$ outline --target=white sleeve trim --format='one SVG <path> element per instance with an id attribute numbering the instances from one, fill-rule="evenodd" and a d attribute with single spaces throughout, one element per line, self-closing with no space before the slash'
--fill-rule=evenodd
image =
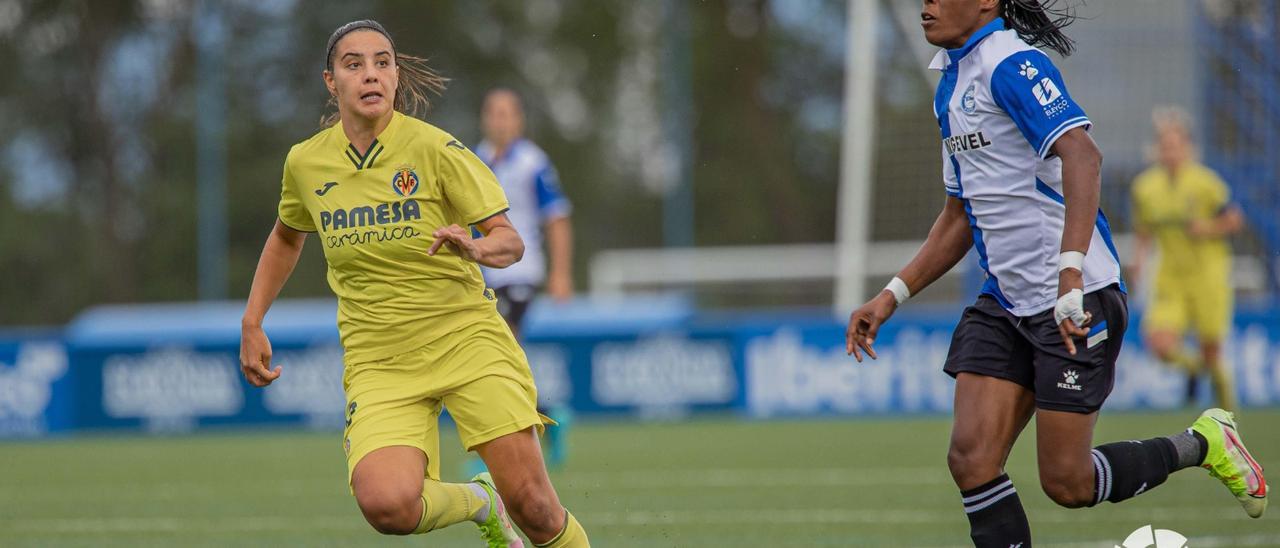
<path id="1" fill-rule="evenodd" d="M 1067 131 L 1076 127 L 1085 126 L 1091 126 L 1091 121 L 1085 116 L 1079 116 L 1067 120 L 1063 122 L 1054 130 L 1046 138 L 1039 148 L 1038 153 L 1039 157 L 1043 159 L 1047 156 L 1053 144 L 1063 134 Z"/>

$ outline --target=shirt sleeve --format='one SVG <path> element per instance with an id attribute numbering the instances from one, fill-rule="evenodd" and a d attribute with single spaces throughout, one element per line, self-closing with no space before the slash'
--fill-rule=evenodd
<path id="1" fill-rule="evenodd" d="M 572 209 L 572 204 L 563 193 L 560 187 L 558 173 L 549 162 L 535 177 L 535 186 L 538 205 L 541 216 L 544 221 L 548 221 L 569 216 Z"/>
<path id="2" fill-rule="evenodd" d="M 1206 185 L 1204 196 L 1208 204 L 1211 215 L 1215 216 L 1221 213 L 1231 202 L 1230 188 L 1217 174 L 1210 170 L 1206 169 L 1205 177 Z"/>
<path id="3" fill-rule="evenodd" d="M 278 207 L 278 216 L 283 224 L 295 230 L 305 232 L 316 232 L 314 221 L 303 200 L 296 179 L 292 176 L 288 158 L 286 158 L 282 179 L 281 190 L 281 196 Z"/>
<path id="4" fill-rule="evenodd" d="M 455 139 L 440 148 L 438 153 L 441 187 L 446 200 L 468 225 L 473 225 L 502 212 L 506 211 L 509 207 L 506 196 L 492 171 L 469 149 L 456 145 L 458 141 Z"/>
<path id="5" fill-rule="evenodd" d="M 1070 129 L 1083 126 L 1087 128 L 1092 124 L 1083 110 L 1070 96 L 1061 75 L 1052 62 L 1045 54 L 1037 50 L 1025 50 L 1011 55 L 999 64 L 993 72 L 991 83 L 992 95 L 995 101 L 1012 119 L 1026 139 L 1041 158 L 1049 156 L 1052 145 L 1060 136 Z"/>

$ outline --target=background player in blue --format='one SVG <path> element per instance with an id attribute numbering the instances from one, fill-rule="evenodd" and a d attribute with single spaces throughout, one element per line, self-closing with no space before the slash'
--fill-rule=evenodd
<path id="1" fill-rule="evenodd" d="M 526 242 L 526 251 L 522 261 L 505 269 L 482 268 L 487 285 L 497 291 L 499 311 L 519 340 L 523 320 L 532 301 L 543 287 L 552 298 L 562 302 L 572 298 L 572 249 L 571 204 L 561 191 L 556 171 L 546 153 L 525 137 L 525 114 L 520 97 L 511 89 L 497 88 L 487 93 L 482 106 L 481 121 L 484 139 L 474 150 L 496 175 L 510 202 L 509 217 Z M 546 430 L 548 464 L 553 467 L 561 465 L 567 455 L 567 435 L 572 415 L 564 405 L 551 403 L 539 410 L 557 422 Z"/>
<path id="2" fill-rule="evenodd" d="M 1068 55 L 1074 45 L 1060 30 L 1074 19 L 1070 12 L 1035 0 L 924 0 L 921 18 L 927 41 L 942 48 L 930 67 L 942 71 L 934 106 L 941 132 L 946 203 L 921 249 L 880 294 L 850 315 L 846 349 L 861 362 L 863 352 L 875 359 L 873 344 L 878 330 L 904 300 L 928 286 L 975 248 L 987 277 L 977 302 L 965 310 L 954 334 L 944 370 L 956 378 L 953 431 L 947 461 L 970 523 L 973 542 L 980 547 L 1031 547 L 1031 533 L 1021 502 L 1004 466 L 1011 447 L 1033 415 L 1037 421 L 1037 452 L 1041 487 L 1053 501 L 1071 508 L 1125 500 L 1158 487 L 1173 471 L 1201 465 L 1222 481 L 1252 517 L 1260 517 L 1266 505 L 1266 486 L 1261 469 L 1244 448 L 1231 413 L 1218 409 L 1207 410 L 1188 430 L 1170 436 L 1091 447 L 1097 413 L 1113 386 L 1116 360 L 1128 319 L 1124 286 L 1106 218 L 1099 208 L 1101 153 L 1089 135 L 1090 120 L 1072 98 L 1052 61 L 1036 45 Z"/>

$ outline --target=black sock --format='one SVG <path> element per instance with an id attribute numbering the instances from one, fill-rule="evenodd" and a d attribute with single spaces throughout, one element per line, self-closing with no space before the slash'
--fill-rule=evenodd
<path id="1" fill-rule="evenodd" d="M 1115 442 L 1097 447 L 1092 451 L 1096 477 L 1094 505 L 1103 501 L 1120 502 L 1152 489 L 1164 482 L 1170 473 L 1179 469 L 1179 454 L 1173 442 L 1167 438 L 1154 438 L 1149 440 Z"/>
<path id="2" fill-rule="evenodd" d="M 1011 546 L 1019 546 L 1026 548 L 1031 547 L 1031 537 L 1029 523 L 1016 491 L 1007 474 L 1002 475 L 976 488 L 962 491 L 962 501 L 971 526 L 971 536 L 976 548 L 1007 548 Z"/>

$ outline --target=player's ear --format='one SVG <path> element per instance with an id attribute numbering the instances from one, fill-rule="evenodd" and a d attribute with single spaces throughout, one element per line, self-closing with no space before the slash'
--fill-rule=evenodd
<path id="1" fill-rule="evenodd" d="M 336 97 L 337 93 L 336 87 L 336 83 L 334 79 L 333 74 L 330 70 L 324 70 L 322 73 L 322 78 L 324 81 L 326 87 L 331 95 L 331 96 Z"/>

